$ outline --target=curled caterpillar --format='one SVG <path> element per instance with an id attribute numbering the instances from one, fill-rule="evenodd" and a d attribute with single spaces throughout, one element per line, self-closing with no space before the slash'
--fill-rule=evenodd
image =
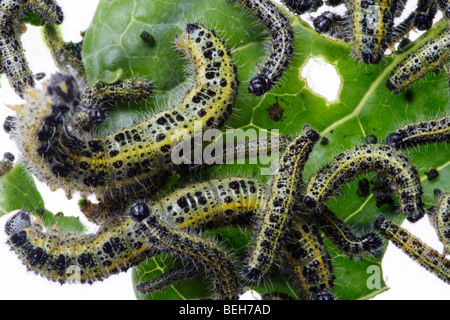
<path id="1" fill-rule="evenodd" d="M 450 31 L 446 30 L 440 34 L 434 39 L 431 40 L 418 49 L 416 52 L 411 54 L 399 64 L 396 67 L 391 73 L 386 83 L 387 88 L 396 94 L 400 93 L 404 89 L 423 77 L 430 72 L 439 70 L 444 64 L 450 60 Z"/>
<path id="2" fill-rule="evenodd" d="M 317 172 L 311 176 L 306 188 L 304 200 L 305 206 L 310 210 L 315 210 L 342 187 L 344 183 L 354 180 L 359 174 L 366 173 L 373 171 L 386 174 L 397 186 L 397 191 L 400 198 L 401 210 L 407 217 L 409 221 L 414 222 L 422 218 L 424 214 L 424 204 L 422 198 L 423 193 L 417 170 L 405 155 L 390 146 L 378 144 L 371 145 L 362 145 L 344 152 L 336 156 L 327 164 Z"/>
<path id="3" fill-rule="evenodd" d="M 319 139 L 320 135 L 309 126 L 305 126 L 303 130 L 287 147 L 280 160 L 280 164 L 275 173 L 271 182 L 270 193 L 268 197 L 267 204 L 262 208 L 262 222 L 260 227 L 255 234 L 254 246 L 251 251 L 250 256 L 243 271 L 244 276 L 248 279 L 254 281 L 260 280 L 268 271 L 281 244 L 281 239 L 289 217 L 292 213 L 295 203 L 299 196 L 298 186 L 302 181 L 302 174 L 303 168 L 315 144 Z"/>
<path id="4" fill-rule="evenodd" d="M 354 43 L 353 46 L 353 57 L 357 60 L 361 60 L 367 64 L 378 64 L 381 60 L 387 47 L 391 42 L 391 37 L 394 24 L 394 18 L 398 1 L 394 0 L 353 0 L 348 3 L 349 11 L 352 15 L 352 23 Z"/>
<path id="5" fill-rule="evenodd" d="M 267 58 L 258 74 L 250 80 L 248 88 L 249 92 L 256 96 L 260 96 L 267 92 L 275 85 L 276 81 L 280 78 L 287 67 L 294 51 L 294 32 L 288 20 L 278 8 L 268 0 L 238 0 L 239 3 L 246 8 L 262 22 L 268 29 L 272 39 L 272 44 L 269 57 Z"/>
<path id="6" fill-rule="evenodd" d="M 376 220 L 374 226 L 376 230 L 377 230 L 412 259 L 429 271 L 434 274 L 446 283 L 450 284 L 450 261 L 434 249 L 423 243 L 420 239 L 413 235 L 396 223 L 385 218 L 384 216 L 380 215 Z"/>
<path id="7" fill-rule="evenodd" d="M 76 82 L 72 76 L 60 74 L 54 75 L 43 91 L 32 91 L 27 95 L 27 105 L 15 106 L 17 120 L 12 124 L 11 137 L 17 144 L 30 170 L 35 173 L 40 180 L 46 182 L 52 190 L 63 188 L 69 197 L 75 191 L 79 191 L 83 194 L 101 194 L 123 188 L 131 190 L 144 184 L 156 174 L 171 166 L 171 151 L 185 135 L 193 135 L 195 125 L 202 129 L 222 127 L 232 112 L 237 92 L 238 82 L 235 67 L 227 50 L 221 41 L 210 31 L 198 24 L 188 24 L 184 31 L 176 40 L 176 45 L 191 59 L 195 72 L 194 84 L 178 106 L 160 113 L 132 127 L 98 138 L 84 138 L 72 133 L 66 124 L 73 111 L 79 105 L 80 91 Z"/>
<path id="8" fill-rule="evenodd" d="M 424 144 L 436 142 L 447 142 L 450 138 L 450 115 L 445 115 L 445 116 L 427 121 L 419 121 L 419 122 L 407 125 L 390 134 L 386 138 L 386 144 L 387 144 L 397 149 L 402 149 L 420 144 Z"/>
<path id="9" fill-rule="evenodd" d="M 446 193 L 444 194 L 439 194 L 435 195 L 436 205 L 432 211 L 433 212 L 428 211 L 430 221 L 433 226 L 437 232 L 439 240 L 443 243 L 444 247 L 444 254 L 446 255 L 450 254 L 450 193 Z"/>
<path id="10" fill-rule="evenodd" d="M 19 38 L 20 28 L 20 16 L 29 12 L 39 12 L 41 19 L 44 23 L 60 24 L 63 20 L 63 16 L 61 8 L 52 0 L 45 1 L 35 0 L 22 1 L 18 0 L 3 0 L 0 4 L 0 72 L 5 73 L 11 86 L 20 97 L 24 98 L 26 89 L 34 87 L 35 84 L 32 72 L 29 68 L 28 63 L 25 57 L 22 44 Z"/>

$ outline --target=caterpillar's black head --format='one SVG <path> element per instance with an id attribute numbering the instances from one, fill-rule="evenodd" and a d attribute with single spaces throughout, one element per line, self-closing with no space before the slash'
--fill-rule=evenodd
<path id="1" fill-rule="evenodd" d="M 30 218 L 30 214 L 27 211 L 21 210 L 17 213 L 6 222 L 5 227 L 5 231 L 8 236 L 10 236 L 17 233 L 30 226 L 31 222 Z"/>
<path id="2" fill-rule="evenodd" d="M 150 216 L 150 212 L 151 212 L 150 208 L 146 202 L 142 201 L 138 201 L 138 202 L 133 203 L 129 209 L 129 214 L 132 219 L 137 222 L 140 222 L 144 220 Z"/>

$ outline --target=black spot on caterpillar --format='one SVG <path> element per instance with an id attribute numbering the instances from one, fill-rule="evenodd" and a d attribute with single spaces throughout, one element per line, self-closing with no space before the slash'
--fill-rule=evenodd
<path id="1" fill-rule="evenodd" d="M 301 289 L 300 294 L 303 298 L 313 300 L 335 300 L 331 292 L 335 278 L 330 256 L 325 247 L 316 225 L 303 216 L 302 219 L 293 219 L 292 224 L 291 231 L 286 238 L 285 248 L 287 252 L 285 256 L 298 280 Z"/>
<path id="2" fill-rule="evenodd" d="M 386 138 L 386 144 L 387 144 L 397 149 L 401 149 L 421 144 L 425 144 L 435 142 L 447 142 L 450 138 L 450 115 L 445 115 L 445 116 L 427 121 L 421 121 L 411 124 L 405 126 L 390 134 Z"/>
<path id="3" fill-rule="evenodd" d="M 248 279 L 254 281 L 260 280 L 268 271 L 273 261 L 275 255 L 281 244 L 281 239 L 289 217 L 292 213 L 294 205 L 299 196 L 299 191 L 298 187 L 302 180 L 302 174 L 303 168 L 315 144 L 320 138 L 319 134 L 309 126 L 305 126 L 303 130 L 287 147 L 280 160 L 279 166 L 276 171 L 270 184 L 270 193 L 268 197 L 267 203 L 262 209 L 262 222 L 260 227 L 254 234 L 255 242 L 246 265 L 243 270 L 243 275 Z"/>
<path id="4" fill-rule="evenodd" d="M 278 8 L 268 0 L 236 0 L 243 6 L 249 10 L 259 20 L 267 27 L 272 39 L 271 51 L 263 66 L 257 75 L 251 79 L 248 88 L 249 92 L 256 96 L 261 96 L 272 88 L 276 82 L 282 75 L 289 63 L 294 51 L 294 32 L 288 20 Z"/>
<path id="5" fill-rule="evenodd" d="M 390 146 L 378 144 L 372 145 L 362 145 L 344 152 L 336 156 L 316 173 L 312 175 L 307 185 L 304 200 L 305 206 L 313 211 L 326 201 L 329 197 L 337 192 L 345 183 L 353 180 L 360 174 L 373 171 L 386 174 L 397 186 L 397 190 L 400 200 L 401 211 L 406 215 L 409 221 L 414 222 L 423 217 L 424 213 L 424 204 L 421 197 L 423 193 L 419 177 L 417 171 L 413 165 L 405 155 Z"/>
<path id="6" fill-rule="evenodd" d="M 35 0 L 24 1 L 14 0 L 3 0 L 0 4 L 0 71 L 6 74 L 10 84 L 19 96 L 24 97 L 26 89 L 34 87 L 34 78 L 26 60 L 20 38 L 20 16 L 29 12 L 36 12 L 40 14 L 42 22 L 47 23 L 60 24 L 64 18 L 60 7 L 52 0 L 45 1 Z"/>
<path id="7" fill-rule="evenodd" d="M 430 221 L 433 226 L 437 232 L 439 240 L 443 243 L 444 247 L 444 254 L 446 255 L 450 254 L 450 193 L 443 194 L 437 194 L 435 197 L 436 204 L 432 212 L 428 211 Z"/>
<path id="8" fill-rule="evenodd" d="M 353 37 L 354 39 L 353 55 L 356 60 L 361 60 L 367 64 L 376 64 L 380 62 L 386 49 L 391 42 L 391 38 L 394 22 L 394 17 L 398 0 L 351 0 L 348 5 L 352 18 Z"/>
<path id="9" fill-rule="evenodd" d="M 326 207 L 324 207 L 319 214 L 314 215 L 314 221 L 319 225 L 323 227 L 321 229 L 328 238 L 332 239 L 339 249 L 343 251 L 348 257 L 361 257 L 380 249 L 383 243 L 381 238 L 375 234 L 369 233 L 361 238 L 354 235 L 344 222 L 337 218 L 335 214 Z"/>
<path id="10" fill-rule="evenodd" d="M 436 71 L 448 61 L 450 60 L 450 31 L 446 30 L 437 36 L 436 38 L 431 40 L 418 49 L 415 53 L 410 54 L 407 58 L 397 65 L 388 78 L 386 85 L 388 89 L 397 94 L 416 81 L 424 77 L 428 73 L 432 71 Z"/>
<path id="11" fill-rule="evenodd" d="M 427 270 L 434 274 L 446 283 L 450 283 L 450 261 L 438 252 L 422 242 L 420 239 L 413 235 L 396 223 L 387 219 L 381 214 L 376 220 L 374 226 L 380 233 L 388 239 L 396 246 L 406 253 L 411 258 Z"/>
<path id="12" fill-rule="evenodd" d="M 431 28 L 434 18 L 437 12 L 437 3 L 433 0 L 418 0 L 417 7 L 415 11 L 416 14 L 414 20 L 414 26 L 419 30 L 427 30 Z"/>
<path id="13" fill-rule="evenodd" d="M 178 139 L 194 132 L 194 122 L 199 122 L 204 130 L 210 128 L 219 128 L 224 125 L 232 111 L 237 93 L 238 82 L 235 68 L 227 49 L 214 33 L 197 24 L 189 24 L 176 41 L 177 47 L 186 53 L 192 61 L 196 76 L 193 87 L 187 92 L 180 105 L 160 113 L 132 127 L 98 138 L 82 138 L 71 132 L 67 125 L 67 119 L 79 105 L 80 91 L 74 77 L 60 74 L 54 75 L 43 91 L 31 91 L 27 97 L 27 104 L 14 107 L 18 120 L 12 125 L 11 136 L 18 145 L 29 169 L 42 181 L 46 182 L 52 190 L 63 188 L 69 196 L 75 191 L 79 191 L 83 194 L 102 194 L 122 188 L 133 190 L 133 186 L 140 186 L 156 174 L 171 166 L 171 150 L 179 143 Z"/>

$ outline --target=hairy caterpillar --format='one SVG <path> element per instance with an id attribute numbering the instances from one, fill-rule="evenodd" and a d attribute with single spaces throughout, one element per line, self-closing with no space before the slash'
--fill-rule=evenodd
<path id="1" fill-rule="evenodd" d="M 250 256 L 243 271 L 244 276 L 249 280 L 258 281 L 267 273 L 273 261 L 275 255 L 281 243 L 281 238 L 289 218 L 294 208 L 295 203 L 299 196 L 298 186 L 302 181 L 302 174 L 303 168 L 315 144 L 319 139 L 320 135 L 309 126 L 305 126 L 302 132 L 289 144 L 281 158 L 279 166 L 276 171 L 270 184 L 270 191 L 266 205 L 262 208 L 262 223 L 259 229 L 255 233 L 255 244 L 251 251 Z"/>
<path id="2" fill-rule="evenodd" d="M 379 232 L 392 242 L 392 243 L 403 251 L 412 259 L 429 271 L 434 274 L 446 283 L 450 284 L 450 261 L 438 252 L 422 242 L 420 239 L 411 234 L 396 223 L 387 219 L 381 214 L 376 220 L 374 226 Z"/>
<path id="3" fill-rule="evenodd" d="M 61 8 L 52 0 L 45 1 L 35 0 L 3 0 L 0 4 L 0 71 L 6 74 L 10 84 L 19 96 L 24 97 L 26 89 L 34 86 L 34 78 L 24 55 L 22 44 L 19 38 L 20 34 L 20 24 L 19 20 L 20 16 L 29 12 L 39 12 L 42 22 L 47 23 L 60 24 L 63 20 L 63 16 Z"/>
<path id="4" fill-rule="evenodd" d="M 298 280 L 301 289 L 300 293 L 303 298 L 317 300 L 335 300 L 331 292 L 335 278 L 330 256 L 325 247 L 323 241 L 315 224 L 311 223 L 308 218 L 304 219 L 293 219 L 292 224 L 292 230 L 286 240 L 286 247 L 287 253 L 285 256 Z"/>
<path id="5" fill-rule="evenodd" d="M 215 289 L 214 294 L 214 299 L 237 299 L 240 289 L 238 281 L 238 276 L 232 258 L 218 245 L 214 242 L 203 238 L 177 229 L 164 222 L 157 216 L 150 213 L 150 207 L 140 208 L 137 219 L 130 211 L 132 218 L 141 223 L 136 231 L 140 238 L 160 249 L 189 260 L 204 264 L 206 271 L 212 274 Z"/>
<path id="6" fill-rule="evenodd" d="M 151 280 L 140 283 L 136 286 L 136 290 L 143 294 L 152 294 L 162 290 L 180 281 L 191 279 L 199 275 L 202 271 L 194 264 L 188 264 L 181 267 L 174 268 L 166 272 L 160 276 L 155 278 Z"/>
<path id="7" fill-rule="evenodd" d="M 324 4 L 321 0 L 282 0 L 282 3 L 296 14 L 300 15 L 318 8 Z"/>
<path id="8" fill-rule="evenodd" d="M 361 60 L 367 64 L 378 64 L 381 60 L 386 49 L 391 42 L 391 38 L 394 22 L 394 18 L 397 8 L 397 0 L 353 0 L 348 3 L 349 11 L 352 15 L 352 23 L 354 44 L 353 51 L 353 55 L 356 60 Z"/>
<path id="9" fill-rule="evenodd" d="M 331 12 L 326 10 L 325 12 L 313 19 L 313 25 L 316 31 L 324 34 L 328 34 L 336 38 L 348 40 L 347 39 L 349 36 L 346 29 L 347 25 L 347 18 Z"/>
<path id="10" fill-rule="evenodd" d="M 314 216 L 314 221 L 320 225 L 322 230 L 328 238 L 332 239 L 339 249 L 343 251 L 348 257 L 360 257 L 378 250 L 382 245 L 382 240 L 376 234 L 370 233 L 361 238 L 354 235 L 344 222 L 337 218 L 335 214 L 325 207 L 319 213 Z"/>
<path id="11" fill-rule="evenodd" d="M 416 123 L 407 125 L 390 134 L 386 138 L 386 144 L 387 144 L 397 149 L 401 149 L 420 144 L 425 144 L 435 142 L 447 142 L 450 138 L 450 115 L 445 115 L 445 116 L 427 121 L 420 121 Z"/>
<path id="12" fill-rule="evenodd" d="M 334 157 L 331 161 L 310 177 L 305 193 L 304 202 L 305 206 L 311 210 L 315 209 L 323 203 L 332 195 L 338 191 L 345 183 L 353 180 L 360 174 L 372 171 L 386 174 L 397 185 L 400 202 L 401 211 L 406 215 L 409 221 L 414 222 L 423 217 L 424 213 L 424 204 L 422 200 L 422 196 L 423 192 L 417 170 L 404 154 L 389 146 L 380 144 L 374 144 L 372 145 L 362 145 L 344 152 Z"/>
<path id="13" fill-rule="evenodd" d="M 267 27 L 272 39 L 271 53 L 264 63 L 257 75 L 250 80 L 248 88 L 249 92 L 256 96 L 261 96 L 272 88 L 276 82 L 282 75 L 284 71 L 287 67 L 294 51 L 294 32 L 288 20 L 278 8 L 268 0 L 236 0 L 243 6 L 249 10 L 259 20 Z"/>
<path id="14" fill-rule="evenodd" d="M 437 36 L 436 38 L 431 40 L 418 49 L 416 52 L 411 54 L 399 64 L 396 67 L 391 73 L 387 81 L 386 85 L 388 89 L 397 94 L 416 81 L 424 77 L 428 73 L 432 71 L 436 71 L 450 60 L 450 31 L 446 30 Z"/>
<path id="15" fill-rule="evenodd" d="M 450 193 L 446 193 L 444 194 L 437 194 L 435 197 L 436 205 L 432 211 L 428 211 L 430 221 L 433 226 L 437 232 L 439 239 L 444 245 L 444 254 L 446 255 L 450 254 Z"/>
<path id="16" fill-rule="evenodd" d="M 235 67 L 227 50 L 214 33 L 197 24 L 188 24 L 184 31 L 176 40 L 177 47 L 188 55 L 195 69 L 196 76 L 193 87 L 188 91 L 180 105 L 160 113 L 132 127 L 98 138 L 82 138 L 71 132 L 65 123 L 79 103 L 80 91 L 74 77 L 58 74 L 52 77 L 44 92 L 32 91 L 27 97 L 27 104 L 14 107 L 18 120 L 12 124 L 11 137 L 16 141 L 29 168 L 33 172 L 53 190 L 63 188 L 69 196 L 76 190 L 86 194 L 94 193 L 102 194 L 122 188 L 132 191 L 134 186 L 140 186 L 156 174 L 171 166 L 171 150 L 184 135 L 193 135 L 195 122 L 199 123 L 202 130 L 209 128 L 219 128 L 224 125 L 232 111 L 236 96 L 238 83 Z"/>

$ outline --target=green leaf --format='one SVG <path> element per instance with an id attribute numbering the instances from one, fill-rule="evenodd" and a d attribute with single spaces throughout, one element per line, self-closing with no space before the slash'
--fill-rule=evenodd
<path id="1" fill-rule="evenodd" d="M 238 74 L 241 82 L 234 115 L 226 125 L 232 128 L 253 129 L 277 129 L 283 134 L 297 134 L 307 122 L 330 141 L 325 145 L 318 144 L 313 152 L 305 170 L 305 179 L 322 166 L 334 155 L 363 142 L 367 135 L 375 135 L 379 141 L 401 125 L 449 112 L 447 76 L 444 72 L 428 75 L 403 94 L 395 95 L 385 87 L 387 76 L 404 58 L 444 29 L 445 23 L 441 21 L 406 48 L 404 52 L 389 55 L 378 65 L 366 65 L 352 60 L 350 44 L 319 35 L 305 22 L 298 17 L 291 17 L 296 36 L 295 45 L 296 53 L 282 79 L 272 91 L 262 97 L 255 97 L 248 93 L 247 84 L 267 55 L 268 39 L 263 27 L 237 6 L 226 0 L 147 1 L 101 0 L 91 25 L 86 34 L 83 49 L 83 57 L 87 72 L 87 79 L 90 84 L 98 79 L 104 70 L 123 69 L 124 77 L 143 77 L 153 81 L 158 93 L 144 101 L 111 111 L 110 123 L 105 127 L 114 127 L 114 123 L 123 123 L 123 118 L 134 119 L 142 115 L 142 110 L 157 110 L 157 106 L 172 105 L 180 88 L 189 78 L 185 71 L 187 61 L 174 48 L 172 41 L 186 23 L 199 21 L 208 27 L 213 27 L 226 42 L 238 67 Z M 326 243 L 332 257 L 336 276 L 335 295 L 343 299 L 366 299 L 388 289 L 382 279 L 379 287 L 367 286 L 370 266 L 380 267 L 384 251 L 360 261 L 347 259 L 328 239 Z M 395 207 L 384 205 L 378 209 L 372 195 L 366 198 L 357 197 L 357 181 L 342 190 L 341 194 L 327 203 L 331 209 L 360 235 L 371 231 L 376 216 L 383 213 L 400 222 L 404 219 Z M 406 151 L 418 169 L 423 184 L 426 204 L 433 204 L 433 189 L 450 190 L 450 166 L 449 153 L 444 143 L 430 146 L 422 146 Z M 302 68 L 311 57 L 319 57 L 335 67 L 342 81 L 338 100 L 330 102 L 310 89 L 301 75 Z M 200 277 L 173 286 L 149 298 L 180 299 L 204 298 L 209 283 Z M 269 283 L 253 288 L 260 293 L 274 289 L 298 298 L 298 289 L 288 280 L 293 277 L 284 275 L 276 267 Z M 148 279 L 174 266 L 172 259 L 155 257 L 145 265 L 141 265 L 133 277 L 134 286 L 143 277 Z M 202 174 L 203 178 L 228 175 L 257 174 L 263 164 L 255 165 L 224 165 L 214 167 Z M 282 121 L 274 121 L 267 110 L 277 102 L 284 109 Z M 436 168 L 441 176 L 432 182 L 428 181 L 424 173 L 430 167 Z M 154 38 L 155 44 L 151 48 L 139 36 L 145 31 Z M 239 230 L 230 228 L 225 238 L 231 240 L 241 234 Z M 244 241 L 235 247 L 248 248 L 248 238 Z"/>
<path id="2" fill-rule="evenodd" d="M 0 217 L 13 211 L 21 209 L 26 210 L 41 218 L 45 227 L 50 227 L 57 222 L 60 229 L 63 232 L 67 230 L 81 232 L 85 230 L 85 228 L 77 218 L 71 217 L 57 216 L 45 209 L 45 205 L 43 199 L 36 186 L 32 178 L 27 171 L 23 163 L 19 162 L 9 173 L 1 177 L 0 178 Z"/>

